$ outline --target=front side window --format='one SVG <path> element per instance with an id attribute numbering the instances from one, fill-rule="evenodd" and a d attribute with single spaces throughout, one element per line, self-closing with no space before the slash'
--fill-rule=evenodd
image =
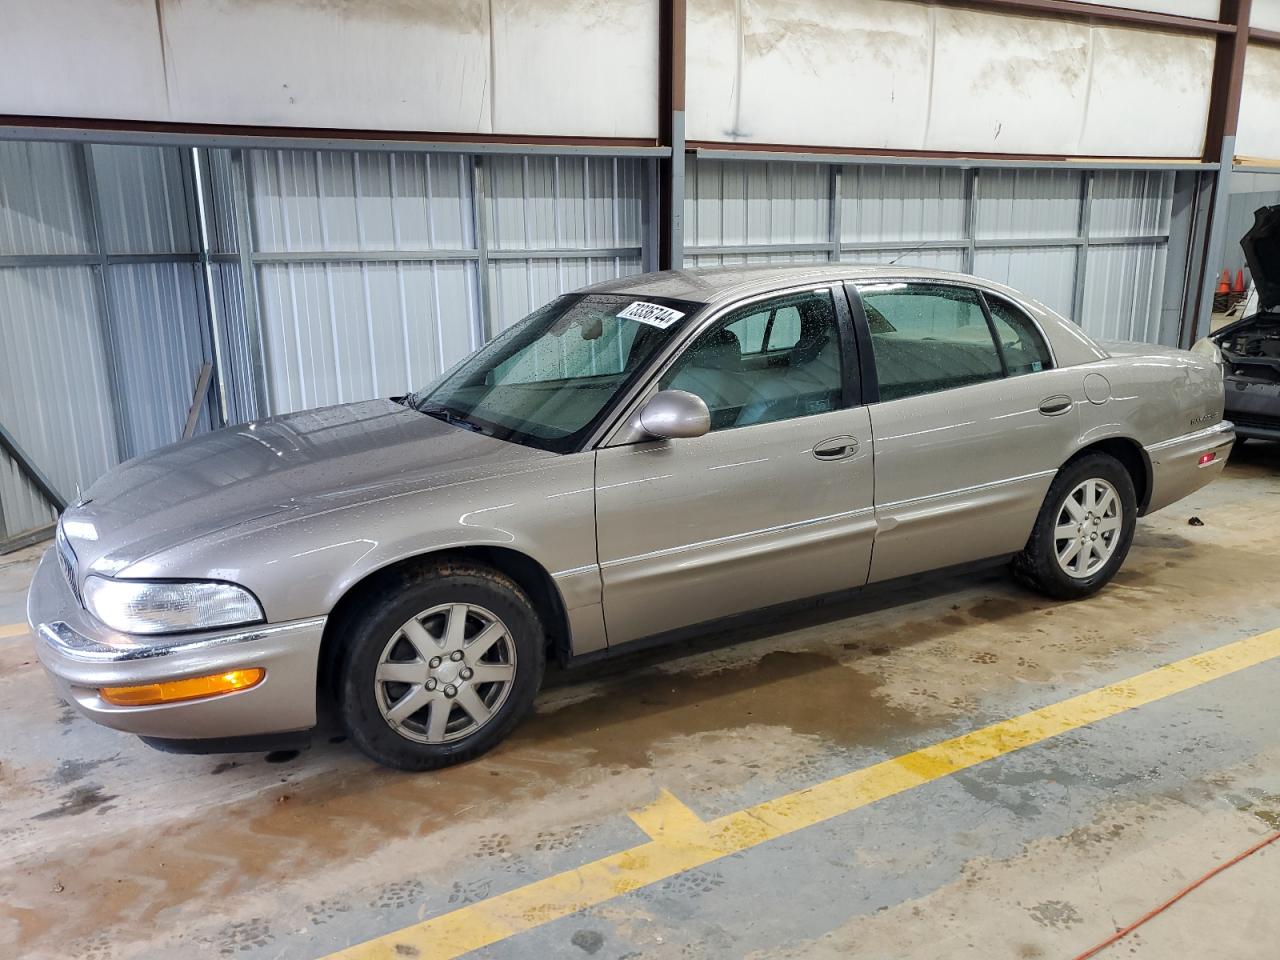
<path id="1" fill-rule="evenodd" d="M 419 392 L 404 399 L 406 404 L 424 413 L 502 439 L 559 452 L 573 451 L 598 423 L 615 397 L 635 378 L 653 356 L 704 304 L 658 298 L 640 300 L 634 296 L 607 294 L 570 294 L 556 299 L 506 331 Z"/>
<path id="2" fill-rule="evenodd" d="M 1049 369 L 1052 365 L 1051 357 L 1044 339 L 1029 317 L 1010 303 L 992 295 L 986 295 L 986 300 L 1005 361 L 1008 375 L 1013 376 Z"/>
<path id="3" fill-rule="evenodd" d="M 1002 362 L 977 293 L 972 289 L 942 284 L 890 282 L 857 285 L 870 329 L 881 400 L 893 400 L 999 379 L 1003 376 Z"/>
<path id="4" fill-rule="evenodd" d="M 662 377 L 659 388 L 684 390 L 700 396 L 708 405 L 714 430 L 766 423 L 830 411 L 839 407 L 843 396 L 841 350 L 838 323 L 830 291 L 824 289 L 788 295 L 735 310 L 697 338 Z"/>

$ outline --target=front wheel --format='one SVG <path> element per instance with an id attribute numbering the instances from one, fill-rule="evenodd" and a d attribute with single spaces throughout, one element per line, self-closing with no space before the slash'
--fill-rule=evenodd
<path id="1" fill-rule="evenodd" d="M 1071 462 L 1060 471 L 1050 488 L 1026 546 L 1013 560 L 1014 574 L 1030 587 L 1057 599 L 1077 599 L 1093 594 L 1109 581 L 1123 563 L 1133 537 L 1137 513 L 1136 496 L 1132 479 L 1123 465 L 1109 455 L 1094 452 Z"/>
<path id="2" fill-rule="evenodd" d="M 369 757 L 394 768 L 417 771 L 439 768 L 475 758 L 500 742 L 529 710 L 542 679 L 545 662 L 544 633 L 532 603 L 514 582 L 495 570 L 475 565 L 441 565 L 398 579 L 371 592 L 348 622 L 337 693 L 340 715 L 350 739 Z"/>

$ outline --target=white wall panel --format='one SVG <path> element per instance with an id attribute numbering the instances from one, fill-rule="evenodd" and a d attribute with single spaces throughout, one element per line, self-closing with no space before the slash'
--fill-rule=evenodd
<path id="1" fill-rule="evenodd" d="M 0 113 L 212 123 L 384 130 L 645 137 L 657 136 L 657 0 L 416 0 L 348 0 L 323 4 L 308 0 L 205 0 L 197 3 L 169 0 L 50 0 L 7 5 L 0 46 L 7 81 L 0 86 Z"/>
<path id="2" fill-rule="evenodd" d="M 738 5 L 720 0 L 690 0 L 687 134 L 690 139 L 905 149 L 1075 155 L 1196 156 L 1201 150 L 1212 63 L 1212 40 L 1139 28 L 1105 26 L 888 0 L 744 0 Z M 1142 104 L 1142 123 L 1133 123 L 1134 104 Z"/>
<path id="3" fill-rule="evenodd" d="M 1087 97 L 1077 142 L 1065 152 L 1089 156 L 1199 156 L 1203 148 L 1215 44 L 1212 38 L 1143 30 L 1095 28 L 1091 29 Z"/>
<path id="4" fill-rule="evenodd" d="M 0 38 L 0 61 L 3 65 L 4 82 L 0 84 L 0 113 L 77 117 L 168 118 L 170 105 L 155 0 L 42 0 L 5 3 Z M 226 52 L 215 48 L 210 50 L 211 58 Z M 220 71 L 215 69 L 209 80 L 216 81 Z"/>
<path id="5" fill-rule="evenodd" d="M 194 208 L 189 202 L 180 149 L 113 145 L 91 145 L 90 149 L 104 246 L 112 254 L 190 253 L 197 251 Z"/>
<path id="6" fill-rule="evenodd" d="M 1245 65 L 1240 113 L 1235 153 L 1240 156 L 1280 160 L 1280 48 L 1255 44 L 1248 46 Z"/>
<path id="7" fill-rule="evenodd" d="M 1211 20 L 1216 20 L 1219 14 L 1220 0 L 1089 0 L 1089 2 L 1105 6 L 1151 11 Z M 1269 0 L 1254 0 L 1255 7 L 1260 2 L 1269 2 Z"/>
<path id="8" fill-rule="evenodd" d="M 655 137 L 657 132 L 658 4 L 649 0 L 492 0 L 493 132 L 552 135 L 569 133 L 606 137 Z"/>
<path id="9" fill-rule="evenodd" d="M 1280 0 L 1253 0 L 1251 7 L 1250 25 L 1257 28 L 1274 31 L 1280 31 Z"/>

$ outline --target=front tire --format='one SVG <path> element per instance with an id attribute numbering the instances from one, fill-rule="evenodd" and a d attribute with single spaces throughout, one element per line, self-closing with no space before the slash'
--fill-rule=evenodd
<path id="1" fill-rule="evenodd" d="M 482 565 L 444 563 L 398 576 L 369 591 L 345 622 L 337 688 L 340 719 L 351 741 L 368 756 L 384 765 L 408 771 L 431 770 L 474 759 L 500 743 L 529 711 L 542 680 L 545 664 L 544 629 L 529 598 L 509 577 Z"/>
<path id="2" fill-rule="evenodd" d="M 1132 541 L 1137 517 L 1136 494 L 1131 476 L 1123 465 L 1107 454 L 1091 453 L 1069 463 L 1059 473 L 1050 488 L 1026 546 L 1013 560 L 1014 575 L 1033 589 L 1057 599 L 1079 599 L 1095 593 L 1111 579 L 1123 563 Z"/>

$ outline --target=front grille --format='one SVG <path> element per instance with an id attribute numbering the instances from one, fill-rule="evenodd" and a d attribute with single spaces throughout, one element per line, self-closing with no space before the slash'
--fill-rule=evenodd
<path id="1" fill-rule="evenodd" d="M 62 529 L 61 524 L 58 525 L 56 539 L 56 546 L 57 556 L 63 573 L 78 603 L 83 607 L 83 602 L 78 582 L 77 571 L 77 558 Z"/>

